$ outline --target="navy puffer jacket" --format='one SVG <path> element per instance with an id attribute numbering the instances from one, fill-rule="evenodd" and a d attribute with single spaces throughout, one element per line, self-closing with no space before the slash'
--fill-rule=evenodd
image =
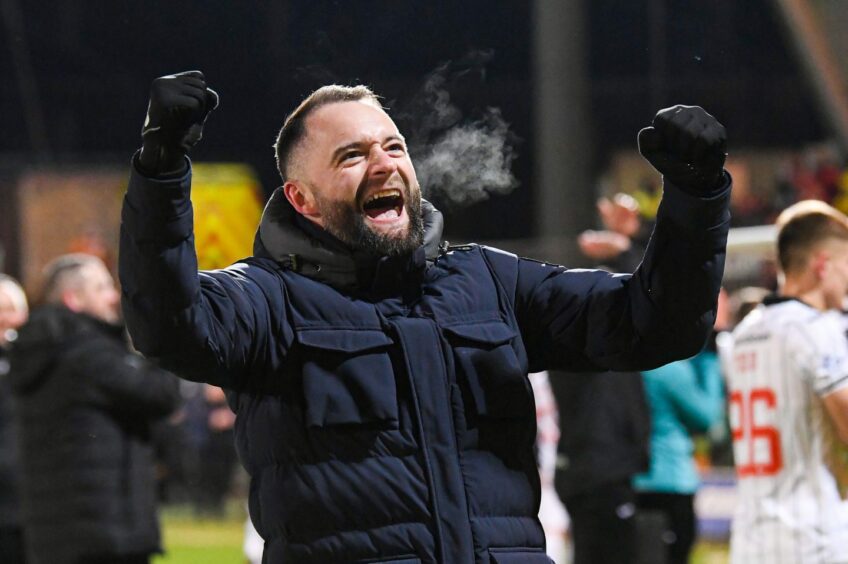
<path id="1" fill-rule="evenodd" d="M 653 240 L 635 276 L 562 268 L 475 245 L 427 253 L 423 248 L 404 260 L 382 258 L 369 261 L 348 253 L 293 216 L 278 192 L 268 205 L 258 234 L 257 256 L 220 271 L 196 273 L 188 175 L 174 180 L 148 180 L 133 170 L 124 204 L 120 264 L 126 317 L 137 347 L 187 378 L 203 380 L 228 388 L 237 414 L 236 439 L 240 457 L 251 476 L 250 509 L 253 522 L 266 541 L 265 563 L 388 563 L 549 563 L 537 514 L 540 488 L 533 453 L 535 430 L 534 403 L 526 372 L 554 368 L 573 370 L 644 369 L 697 353 L 711 325 L 724 261 L 729 185 L 714 199 L 697 199 L 668 187 Z"/>

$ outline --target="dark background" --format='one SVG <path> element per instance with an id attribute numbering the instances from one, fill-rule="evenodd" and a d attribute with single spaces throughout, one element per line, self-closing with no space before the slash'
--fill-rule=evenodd
<path id="1" fill-rule="evenodd" d="M 207 124 L 204 139 L 192 154 L 198 160 L 250 162 L 269 193 L 278 183 L 271 145 L 286 114 L 311 90 L 329 82 L 368 84 L 384 97 L 404 132 L 415 131 L 422 115 L 405 116 L 405 109 L 430 73 L 445 61 L 454 61 L 447 84 L 453 100 L 470 120 L 489 106 L 499 108 L 510 125 L 517 154 L 512 170 L 521 183 L 513 192 L 462 210 L 448 210 L 447 234 L 451 240 L 505 239 L 534 236 L 534 150 L 533 1 L 488 0 L 387 2 L 379 0 L 258 2 L 165 1 L 2 1 L 5 39 L 0 51 L 0 157 L 6 163 L 126 163 L 137 146 L 151 79 L 162 74 L 200 68 L 221 97 L 221 105 Z M 827 135 L 771 1 L 593 0 L 583 3 L 587 23 L 586 68 L 592 133 L 565 130 L 563 134 L 592 139 L 593 169 L 600 173 L 613 150 L 635 147 L 636 131 L 649 123 L 657 109 L 676 103 L 701 104 L 728 126 L 731 150 L 745 147 L 798 147 Z M 29 65 L 36 92 L 34 111 L 44 117 L 45 139 L 33 142 L 26 127 L 28 118 L 16 72 Z M 481 63 L 480 52 L 488 53 L 488 63 Z"/>

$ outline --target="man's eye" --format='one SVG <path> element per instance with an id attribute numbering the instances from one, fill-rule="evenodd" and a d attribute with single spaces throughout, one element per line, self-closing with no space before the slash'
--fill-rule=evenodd
<path id="1" fill-rule="evenodd" d="M 347 161 L 358 157 L 362 154 L 358 151 L 350 151 L 345 153 L 344 153 L 341 160 L 343 161 Z"/>
<path id="2" fill-rule="evenodd" d="M 388 147 L 388 151 L 393 152 L 405 152 L 405 147 L 403 144 L 399 143 L 394 143 L 396 144 L 393 144 Z"/>

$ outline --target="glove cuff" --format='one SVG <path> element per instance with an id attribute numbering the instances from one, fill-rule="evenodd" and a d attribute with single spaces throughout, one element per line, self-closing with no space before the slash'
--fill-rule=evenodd
<path id="1" fill-rule="evenodd" d="M 136 155 L 135 160 L 136 168 L 145 176 L 149 178 L 164 178 L 179 177 L 185 174 L 188 167 L 184 153 L 177 152 L 168 150 L 157 143 L 152 143 L 145 139 L 141 149 Z"/>
<path id="2" fill-rule="evenodd" d="M 669 181 L 665 183 L 662 200 L 657 214 L 658 222 L 661 217 L 671 221 L 687 232 L 703 235 L 709 230 L 728 221 L 730 217 L 729 205 L 732 182 L 731 176 L 725 171 L 722 176 L 722 183 L 718 190 L 710 194 L 699 194 L 693 196 L 691 192 Z"/>
<path id="3" fill-rule="evenodd" d="M 727 185 L 728 179 L 727 172 L 722 168 L 718 174 L 713 177 L 713 179 L 707 178 L 702 175 L 694 175 L 683 178 L 676 178 L 666 175 L 666 178 L 676 187 L 690 195 L 696 197 L 709 198 L 719 193 Z"/>
<path id="4" fill-rule="evenodd" d="M 143 138 L 142 148 L 137 157 L 137 167 L 145 176 L 152 177 L 179 176 L 185 173 L 186 167 L 185 152 L 176 148 L 170 148 L 158 139 L 157 131 L 151 129 Z"/>

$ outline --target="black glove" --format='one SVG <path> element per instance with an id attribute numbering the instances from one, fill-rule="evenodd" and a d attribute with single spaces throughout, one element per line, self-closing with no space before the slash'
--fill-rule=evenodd
<path id="1" fill-rule="evenodd" d="M 202 137 L 202 129 L 209 113 L 218 106 L 218 94 L 207 86 L 201 71 L 189 71 L 156 78 L 152 83 L 148 111 L 142 131 L 142 150 L 138 160 L 139 168 L 147 174 L 160 175 L 181 171 L 185 168 L 184 157 L 188 152 Z"/>
<path id="2" fill-rule="evenodd" d="M 638 144 L 641 154 L 670 182 L 688 193 L 698 196 L 708 196 L 724 184 L 723 168 L 726 157 L 726 130 L 714 117 L 698 106 L 677 105 L 659 111 L 653 119 L 652 125 L 641 130 L 638 135 Z"/>

